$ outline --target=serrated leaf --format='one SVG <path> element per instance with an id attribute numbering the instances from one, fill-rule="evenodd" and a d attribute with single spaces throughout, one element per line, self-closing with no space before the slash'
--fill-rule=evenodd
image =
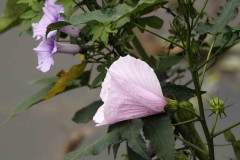
<path id="1" fill-rule="evenodd" d="M 97 21 L 101 23 L 105 23 L 115 21 L 120 17 L 127 12 L 130 12 L 132 8 L 129 6 L 125 4 L 121 4 L 113 8 L 104 9 L 100 10 L 96 10 L 91 12 L 85 13 L 81 13 L 77 15 L 70 18 L 70 23 L 76 25 L 86 23 L 92 21 Z"/>
<path id="2" fill-rule="evenodd" d="M 57 94 L 58 94 L 64 91 L 70 83 L 80 77 L 84 71 L 87 64 L 87 62 L 86 61 L 82 61 L 82 63 L 78 65 L 73 65 L 67 73 L 66 73 L 58 79 L 58 80 L 49 92 L 42 98 L 47 99 L 51 98 Z"/>
<path id="3" fill-rule="evenodd" d="M 17 4 L 17 1 L 15 0 L 8 0 L 5 6 L 5 8 L 3 12 L 0 16 L 0 34 L 15 26 L 19 25 L 22 21 L 20 18 L 20 15 L 24 13 L 29 7 L 28 5 L 22 4 Z"/>
<path id="4" fill-rule="evenodd" d="M 120 143 L 126 140 L 127 140 L 129 144 L 129 141 L 133 141 L 134 142 L 130 142 L 133 144 L 140 133 L 140 132 L 142 125 L 142 121 L 138 119 L 134 120 L 132 120 L 123 122 L 116 124 L 117 126 L 108 133 L 101 138 L 96 141 L 87 147 L 85 148 L 81 148 L 72 152 L 71 152 L 64 157 L 64 160 L 76 160 L 82 157 L 90 155 L 97 155 L 103 152 L 109 145 L 114 144 Z M 138 148 L 142 146 L 136 146 Z M 130 139 L 133 138 L 134 138 L 134 140 Z M 133 146 L 135 145 L 130 145 Z"/>
<path id="5" fill-rule="evenodd" d="M 174 133 L 173 126 L 172 126 L 170 118 L 166 115 L 154 115 L 156 116 L 151 116 L 143 119 L 144 123 L 144 127 L 143 129 L 145 138 L 149 140 L 150 140 L 151 146 L 152 144 L 154 150 L 156 153 L 158 158 L 166 160 L 174 160 Z"/>
<path id="6" fill-rule="evenodd" d="M 227 0 L 225 4 L 218 9 L 218 16 L 210 23 L 205 23 L 201 22 L 197 25 L 196 30 L 198 33 L 202 34 L 209 33 L 214 35 L 228 31 L 227 30 L 226 28 L 229 22 L 235 18 L 238 13 L 238 7 L 240 4 L 240 0 Z"/>
<path id="7" fill-rule="evenodd" d="M 99 101 L 94 102 L 83 108 L 76 112 L 73 118 L 71 119 L 76 123 L 87 123 L 93 119 L 93 117 L 98 109 L 103 103 L 100 99 Z"/>
<path id="8" fill-rule="evenodd" d="M 163 0 L 140 0 L 136 6 L 132 7 L 131 7 L 126 4 L 120 4 L 116 6 L 113 8 L 109 8 L 100 10 L 96 10 L 91 12 L 85 13 L 81 13 L 77 15 L 70 18 L 70 23 L 76 25 L 86 23 L 92 21 L 97 21 L 101 23 L 104 23 L 118 21 L 132 14 L 158 3 L 163 2 Z"/>

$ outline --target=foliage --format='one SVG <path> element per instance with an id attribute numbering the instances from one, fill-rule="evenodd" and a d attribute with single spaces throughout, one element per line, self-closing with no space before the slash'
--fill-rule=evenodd
<path id="1" fill-rule="evenodd" d="M 171 109 L 155 115 L 125 121 L 110 125 L 107 133 L 87 147 L 80 148 L 66 155 L 63 160 L 76 160 L 85 156 L 101 154 L 108 146 L 109 154 L 112 149 L 115 160 L 121 143 L 126 143 L 127 153 L 123 156 L 129 160 L 151 160 L 156 158 L 166 160 L 187 160 L 191 159 L 208 160 L 214 160 L 214 138 L 224 133 L 226 141 L 232 145 L 236 158 L 240 159 L 240 142 L 230 130 L 240 124 L 239 122 L 219 131 L 215 131 L 221 112 L 210 110 L 215 117 L 213 124 L 207 124 L 207 118 L 205 114 L 205 106 L 202 96 L 206 92 L 202 90 L 206 71 L 210 68 L 215 60 L 227 50 L 239 42 L 240 25 L 232 26 L 230 22 L 236 18 L 240 4 L 240 0 L 226 0 L 225 4 L 219 7 L 217 16 L 213 18 L 204 12 L 208 0 L 204 1 L 200 10 L 196 9 L 195 0 L 101 0 L 73 0 L 56 0 L 55 5 L 63 5 L 65 11 L 60 16 L 65 19 L 49 24 L 46 28 L 46 39 L 49 32 L 57 30 L 55 37 L 56 44 L 64 42 L 80 46 L 82 62 L 71 67 L 68 72 L 61 70 L 56 76 L 36 81 L 33 83 L 44 85 L 43 89 L 36 93 L 16 108 L 9 116 L 8 121 L 38 103 L 74 89 L 80 89 L 84 86 L 93 89 L 99 88 L 104 80 L 110 66 L 121 56 L 131 55 L 144 61 L 152 67 L 161 84 L 163 93 L 168 103 L 167 107 Z M 31 25 L 39 22 L 43 15 L 44 0 L 8 0 L 0 17 L 0 34 L 23 23 L 19 35 L 32 30 Z M 76 123 L 86 123 L 90 122 L 98 109 L 104 103 L 100 100 L 92 103 L 76 112 L 72 119 Z M 147 32 L 166 42 L 162 50 L 156 55 L 151 55 L 140 35 Z M 74 25 L 80 30 L 80 38 L 67 35 L 61 28 Z M 170 23 L 168 37 L 158 34 L 158 32 L 166 23 Z M 158 14 L 160 9 L 166 11 L 173 17 L 164 22 L 163 15 Z M 194 126 L 195 122 L 200 122 L 204 134 L 202 138 Z M 197 100 L 197 106 L 193 106 L 188 100 L 195 96 Z M 176 148 L 175 142 L 183 141 L 183 148 Z M 190 72 L 191 77 L 187 83 L 182 83 Z M 195 111 L 198 106 L 199 114 Z M 193 87 L 188 87 L 191 82 Z M 207 50 L 207 56 L 203 55 Z M 207 148 L 203 142 L 207 142 Z"/>

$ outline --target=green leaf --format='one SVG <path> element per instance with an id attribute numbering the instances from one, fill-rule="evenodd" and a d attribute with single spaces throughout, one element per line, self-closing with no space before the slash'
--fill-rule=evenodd
<path id="1" fill-rule="evenodd" d="M 135 124 L 130 128 L 129 129 L 128 131 L 124 131 L 122 134 L 123 137 L 126 138 L 128 146 L 129 147 L 135 152 L 142 157 L 148 160 L 149 158 L 150 160 L 148 153 L 145 141 L 144 141 L 140 132 L 142 130 L 143 126 L 142 120 L 138 119 L 134 119 L 136 120 L 133 120 Z"/>
<path id="2" fill-rule="evenodd" d="M 172 126 L 170 118 L 166 115 L 154 115 L 156 116 L 151 116 L 143 119 L 144 123 L 144 127 L 143 129 L 144 135 L 150 142 L 152 144 L 153 148 L 156 153 L 158 158 L 166 160 L 173 160 L 174 158 L 174 133 L 173 126 Z"/>
<path id="3" fill-rule="evenodd" d="M 91 12 L 85 13 L 81 13 L 77 15 L 70 18 L 70 23 L 76 25 L 86 23 L 92 21 L 97 21 L 101 23 L 114 22 L 118 21 L 132 14 L 142 10 L 153 5 L 165 1 L 163 0 L 140 0 L 136 6 L 132 7 L 131 7 L 126 4 L 120 4 L 113 8 L 109 8 L 100 10 L 96 10 Z"/>
<path id="4" fill-rule="evenodd" d="M 174 156 L 175 159 L 173 160 L 189 160 L 189 158 L 182 152 L 176 152 Z"/>
<path id="5" fill-rule="evenodd" d="M 158 70 L 165 71 L 178 63 L 182 60 L 183 60 L 183 56 L 179 55 L 176 55 L 172 56 L 167 56 L 155 57 L 156 61 L 156 69 Z"/>
<path id="6" fill-rule="evenodd" d="M 128 160 L 146 160 L 146 159 L 140 156 L 129 147 L 127 145 L 127 148 Z"/>
<path id="7" fill-rule="evenodd" d="M 66 26 L 70 25 L 70 23 L 65 21 L 59 21 L 55 23 L 53 23 L 47 26 L 46 36 L 47 38 L 47 36 L 49 33 L 49 32 L 60 29 Z"/>
<path id="8" fill-rule="evenodd" d="M 119 147 L 120 147 L 121 143 L 115 143 L 117 144 L 109 145 L 108 148 L 108 154 L 110 154 L 112 148 L 113 151 L 114 159 L 115 160 L 116 160 Z M 109 130 L 109 132 L 110 132 L 110 131 Z"/>
<path id="9" fill-rule="evenodd" d="M 162 28 L 162 27 L 164 23 L 164 21 L 158 17 L 156 16 L 151 16 L 147 17 L 141 18 L 138 20 L 138 24 L 142 26 L 146 26 L 146 25 L 150 27 L 155 29 L 159 29 Z"/>
<path id="10" fill-rule="evenodd" d="M 23 112 L 24 111 L 28 109 L 34 105 L 44 100 L 43 97 L 52 87 L 54 83 L 49 83 L 46 87 L 41 90 L 29 98 L 21 104 L 8 116 L 7 121 L 11 120 L 12 119 L 16 116 Z"/>
<path id="11" fill-rule="evenodd" d="M 131 145 L 129 146 L 133 147 L 132 149 L 136 151 L 136 150 L 144 153 L 147 154 L 147 151 L 142 151 L 143 144 L 141 143 L 141 139 L 139 140 L 140 131 L 142 127 L 142 121 L 139 119 L 135 119 L 137 120 L 132 120 L 119 123 L 115 124 L 116 127 L 115 127 L 108 133 L 93 143 L 89 146 L 85 148 L 81 148 L 67 154 L 64 158 L 64 160 L 76 160 L 82 157 L 90 155 L 97 155 L 103 152 L 107 147 L 108 146 L 112 144 L 116 144 L 127 140 Z"/>
<path id="12" fill-rule="evenodd" d="M 229 131 L 224 132 L 224 137 L 227 142 L 234 143 L 236 142 L 236 138 L 235 137 L 231 131 L 232 130 L 227 130 Z"/>
<path id="13" fill-rule="evenodd" d="M 131 11 L 132 9 L 131 7 L 125 4 L 121 4 L 113 8 L 109 8 L 100 10 L 96 10 L 91 12 L 85 13 L 81 13 L 77 15 L 70 18 L 70 23 L 76 25 L 86 23 L 92 21 L 97 21 L 101 23 L 104 23 L 116 21 L 120 17 L 126 13 Z"/>
<path id="14" fill-rule="evenodd" d="M 185 86 L 172 84 L 173 83 L 168 83 L 162 82 L 161 84 L 164 95 L 166 97 L 173 99 L 175 99 L 180 102 L 185 100 L 189 100 L 191 98 L 196 96 L 195 94 L 195 90 L 193 90 Z M 204 93 L 206 92 L 201 92 Z"/>
<path id="15" fill-rule="evenodd" d="M 99 83 L 103 81 L 106 75 L 107 71 L 105 68 L 103 71 L 99 73 L 99 74 L 93 81 L 91 86 L 92 88 L 96 87 Z"/>
<path id="16" fill-rule="evenodd" d="M 63 5 L 64 7 L 64 14 L 67 18 L 71 16 L 74 11 L 75 11 L 72 6 L 74 5 L 72 4 L 75 4 L 73 0 L 58 0 L 54 3 L 57 5 Z"/>
<path id="17" fill-rule="evenodd" d="M 30 28 L 32 23 L 31 22 L 30 20 L 25 20 L 23 23 L 23 25 L 20 31 L 19 32 L 20 37 L 22 35 L 23 35 L 24 32 Z"/>
<path id="18" fill-rule="evenodd" d="M 3 12 L 0 16 L 0 34 L 6 31 L 11 28 L 20 24 L 22 20 L 20 19 L 20 15 L 22 15 L 29 7 L 28 5 L 22 4 L 17 4 L 17 1 L 15 0 L 8 0 L 5 6 L 5 8 Z"/>
<path id="19" fill-rule="evenodd" d="M 235 142 L 233 146 L 235 155 L 238 160 L 240 159 L 240 140 L 236 141 L 238 142 Z"/>
<path id="20" fill-rule="evenodd" d="M 76 112 L 73 118 L 72 119 L 74 122 L 79 123 L 87 123 L 93 119 L 93 117 L 98 109 L 103 103 L 100 99 L 99 101 L 94 102 L 87 106 L 83 108 Z"/>
<path id="21" fill-rule="evenodd" d="M 34 1 L 30 1 L 30 5 L 33 11 L 40 12 L 42 12 L 43 9 L 42 9 L 44 6 L 44 4 L 37 1 L 38 0 L 32 0 Z"/>
<path id="22" fill-rule="evenodd" d="M 29 10 L 27 11 L 20 16 L 21 19 L 30 19 L 37 16 L 38 14 L 38 12 L 31 10 Z"/>
<path id="23" fill-rule="evenodd" d="M 218 16 L 210 23 L 205 23 L 201 22 L 197 25 L 196 30 L 198 33 L 203 34 L 208 33 L 216 35 L 217 34 L 222 33 L 227 31 L 227 26 L 229 22 L 235 18 L 238 13 L 238 7 L 240 4 L 240 0 L 227 0 L 225 4 L 219 8 L 218 12 Z"/>

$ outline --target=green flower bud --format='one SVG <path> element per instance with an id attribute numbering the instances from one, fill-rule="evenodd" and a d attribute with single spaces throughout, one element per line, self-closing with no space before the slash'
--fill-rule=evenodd
<path id="1" fill-rule="evenodd" d="M 175 113 L 177 111 L 178 103 L 176 100 L 173 100 L 165 97 L 165 98 L 168 103 L 164 108 L 164 111 L 170 113 Z"/>
<path id="2" fill-rule="evenodd" d="M 180 121 L 185 121 L 190 120 L 195 118 L 195 115 L 192 113 L 195 113 L 195 110 L 192 103 L 188 101 L 183 101 L 178 104 L 179 106 L 179 108 L 177 112 L 177 115 Z"/>
<path id="3" fill-rule="evenodd" d="M 209 106 L 210 104 L 210 109 L 213 113 L 218 114 L 224 113 L 225 108 L 227 108 L 222 100 L 218 99 L 220 98 L 218 97 L 215 98 L 211 100 L 208 100 Z"/>

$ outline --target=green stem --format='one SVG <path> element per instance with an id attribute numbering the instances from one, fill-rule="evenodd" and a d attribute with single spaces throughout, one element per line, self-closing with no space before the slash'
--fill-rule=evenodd
<path id="1" fill-rule="evenodd" d="M 205 66 L 205 64 L 209 63 L 210 61 L 216 57 L 221 53 L 223 52 L 221 52 L 224 47 L 225 49 L 225 47 L 228 43 L 231 37 L 230 35 L 230 37 L 223 46 L 216 51 L 214 55 L 210 58 L 209 59 L 208 61 L 207 61 L 203 64 L 197 68 L 197 71 L 201 69 L 201 68 Z"/>
<path id="2" fill-rule="evenodd" d="M 187 55 L 191 72 L 192 78 L 196 92 L 199 108 L 200 116 L 200 120 L 204 133 L 205 137 L 207 141 L 209 153 L 209 160 L 215 160 L 214 152 L 214 148 L 213 139 L 211 139 L 205 116 L 203 103 L 201 89 L 199 81 L 198 72 L 195 70 L 196 66 L 197 68 L 196 63 L 192 56 L 191 43 L 191 32 L 192 30 L 189 21 L 188 16 L 186 16 L 185 19 L 187 26 L 188 31 L 187 33 L 186 50 Z"/>
<path id="3" fill-rule="evenodd" d="M 193 82 L 196 90 L 196 93 L 198 101 L 200 116 L 201 117 L 200 121 L 206 138 L 208 146 L 209 152 L 209 158 L 210 160 L 214 160 L 215 159 L 214 152 L 214 147 L 213 140 L 210 136 L 209 129 L 208 129 L 205 117 L 203 103 L 202 99 L 201 92 L 199 84 L 198 73 L 195 71 L 190 72 L 192 73 Z"/>
<path id="4" fill-rule="evenodd" d="M 192 27 L 193 30 L 196 26 L 204 10 L 205 9 L 208 2 L 208 0 L 205 0 L 203 6 L 198 14 L 198 15 Z"/>
<path id="5" fill-rule="evenodd" d="M 194 122 L 199 121 L 199 118 L 195 118 L 187 121 L 181 122 L 174 124 L 173 125 L 173 126 L 177 126 L 187 124 Z"/>
<path id="6" fill-rule="evenodd" d="M 212 43 L 207 56 L 206 62 L 207 62 L 204 66 L 204 67 L 200 81 L 200 85 L 201 87 L 205 76 L 205 74 L 208 66 L 208 62 L 210 58 L 214 45 L 215 45 L 216 37 L 215 37 Z"/>
<path id="7" fill-rule="evenodd" d="M 231 129 L 239 125 L 240 125 L 240 122 L 239 122 L 235 124 L 222 130 L 217 132 L 212 135 L 212 139 L 213 138 Z"/>
<path id="8" fill-rule="evenodd" d="M 204 154 L 208 154 L 206 152 L 197 146 L 191 143 L 180 137 L 175 135 L 175 139 L 176 138 L 184 143 L 188 145 L 196 150 L 197 150 L 203 153 Z"/>
<path id="9" fill-rule="evenodd" d="M 213 124 L 213 125 L 210 135 L 213 135 L 217 124 L 219 115 L 219 111 L 217 111 L 214 123 Z"/>
<path id="10" fill-rule="evenodd" d="M 168 39 L 153 32 L 145 28 L 140 25 L 135 23 L 136 22 L 132 22 L 133 24 L 137 26 L 137 27 L 150 33 L 168 42 L 175 45 L 176 46 L 180 47 L 180 48 L 184 49 L 184 47 Z"/>

